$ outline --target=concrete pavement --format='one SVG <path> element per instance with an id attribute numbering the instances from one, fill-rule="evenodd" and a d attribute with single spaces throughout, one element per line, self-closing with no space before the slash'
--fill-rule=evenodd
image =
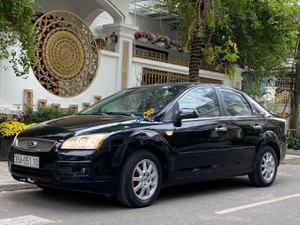
<path id="1" fill-rule="evenodd" d="M 23 189 L 28 189 L 37 188 L 37 186 L 35 185 L 17 181 L 13 179 L 8 171 L 8 168 L 7 161 L 0 161 L 0 192 L 3 191 L 11 191 Z M 289 149 L 285 158 L 283 162 L 281 163 L 286 164 L 300 164 L 300 150 L 295 150 Z"/>
<path id="2" fill-rule="evenodd" d="M 30 184 L 24 182 L 20 182 L 13 179 L 8 170 L 8 168 L 7 161 L 0 161 L 0 192 L 3 191 L 11 191 L 23 189 L 36 188 L 36 185 Z"/>

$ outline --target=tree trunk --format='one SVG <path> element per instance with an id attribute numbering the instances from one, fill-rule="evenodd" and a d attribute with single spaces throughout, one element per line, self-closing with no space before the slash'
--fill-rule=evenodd
<path id="1" fill-rule="evenodd" d="M 296 62 L 296 72 L 294 86 L 292 91 L 291 104 L 290 126 L 290 129 L 299 129 L 300 127 L 300 120 L 299 116 L 300 108 L 300 60 L 299 62 L 300 56 L 300 52 L 299 54 L 300 48 L 300 42 L 298 42 L 297 51 Z M 298 131 L 291 131 L 291 133 L 290 134 L 295 137 L 300 137 L 300 130 Z"/>
<path id="2" fill-rule="evenodd" d="M 199 37 L 198 32 L 200 28 L 200 23 L 201 17 L 203 17 L 202 13 L 204 9 L 205 4 L 208 4 L 203 1 L 195 0 L 189 0 L 189 1 L 194 8 L 196 12 L 197 16 L 196 22 L 192 32 L 191 41 L 190 64 L 189 62 L 189 81 L 191 82 L 195 82 L 199 81 L 199 72 L 200 66 L 202 62 L 203 55 L 202 53 L 203 41 L 201 37 Z"/>
<path id="3" fill-rule="evenodd" d="M 192 35 L 191 42 L 190 63 L 189 61 L 189 81 L 192 82 L 197 82 L 199 78 L 199 70 L 202 59 L 202 53 L 201 38 L 199 38 L 197 34 L 197 30 L 195 30 Z"/>

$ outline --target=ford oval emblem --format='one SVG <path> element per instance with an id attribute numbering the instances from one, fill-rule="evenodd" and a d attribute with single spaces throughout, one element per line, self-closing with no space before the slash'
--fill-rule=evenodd
<path id="1" fill-rule="evenodd" d="M 37 146 L 37 142 L 35 141 L 31 141 L 27 143 L 27 147 L 29 148 L 33 148 Z"/>

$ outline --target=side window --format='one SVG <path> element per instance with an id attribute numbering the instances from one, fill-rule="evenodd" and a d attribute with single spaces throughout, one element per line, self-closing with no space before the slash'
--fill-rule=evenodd
<path id="1" fill-rule="evenodd" d="M 222 95 L 225 103 L 225 107 L 227 110 L 227 114 L 230 116 L 252 116 L 252 112 L 251 108 L 249 104 L 246 100 L 241 93 L 232 90 L 228 90 L 222 89 L 221 92 Z"/>
<path id="2" fill-rule="evenodd" d="M 256 111 L 258 115 L 262 117 L 266 116 L 270 114 L 267 110 L 253 99 L 249 97 L 248 97 L 250 100 L 250 102 Z"/>
<path id="3" fill-rule="evenodd" d="M 214 88 L 200 88 L 190 92 L 179 101 L 179 109 L 191 109 L 195 110 L 198 116 L 201 117 L 210 117 L 221 116 L 220 111 L 218 99 Z"/>

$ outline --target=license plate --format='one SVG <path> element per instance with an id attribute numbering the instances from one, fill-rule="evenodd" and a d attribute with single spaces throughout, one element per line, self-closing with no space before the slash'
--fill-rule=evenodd
<path id="1" fill-rule="evenodd" d="M 17 165 L 28 167 L 35 168 L 39 168 L 39 157 L 31 156 L 16 154 L 14 156 L 14 164 Z"/>

